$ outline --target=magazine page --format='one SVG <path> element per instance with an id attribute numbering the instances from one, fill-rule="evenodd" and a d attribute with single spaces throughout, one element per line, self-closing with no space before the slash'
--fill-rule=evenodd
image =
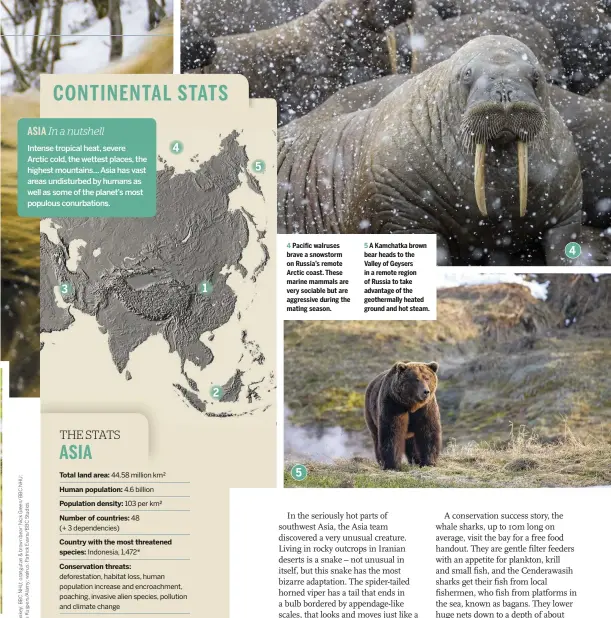
<path id="1" fill-rule="evenodd" d="M 1 9 L 1 455 L 0 616 L 18 618 L 102 615 L 294 618 L 578 618 L 608 614 L 605 592 L 611 543 L 606 527 L 611 509 L 611 189 L 611 6 L 602 0 L 181 0 L 3 0 Z"/>

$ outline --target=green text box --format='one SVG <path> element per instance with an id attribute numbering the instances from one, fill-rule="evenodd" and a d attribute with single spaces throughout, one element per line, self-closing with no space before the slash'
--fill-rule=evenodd
<path id="1" fill-rule="evenodd" d="M 156 215 L 156 120 L 148 118 L 75 119 L 27 118 L 18 120 L 18 215 L 26 217 L 149 217 Z"/>

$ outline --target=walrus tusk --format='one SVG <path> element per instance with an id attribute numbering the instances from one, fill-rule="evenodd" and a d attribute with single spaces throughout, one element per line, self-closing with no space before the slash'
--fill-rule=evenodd
<path id="1" fill-rule="evenodd" d="M 391 70 L 391 74 L 398 74 L 398 61 L 397 46 L 396 33 L 394 27 L 390 27 L 386 33 L 386 40 L 387 48 Z"/>
<path id="2" fill-rule="evenodd" d="M 528 184 L 528 146 L 526 142 L 518 141 L 517 147 L 518 157 L 519 192 L 520 217 L 526 216 L 527 206 Z"/>
<path id="3" fill-rule="evenodd" d="M 414 49 L 413 45 L 413 41 L 415 33 L 413 24 L 409 19 L 406 23 L 409 36 L 411 52 L 409 72 L 415 74 L 417 65 L 418 57 L 418 52 Z"/>
<path id="4" fill-rule="evenodd" d="M 485 165 L 486 145 L 478 143 L 476 146 L 475 157 L 474 179 L 476 203 L 482 215 L 487 216 L 487 212 L 485 190 Z"/>

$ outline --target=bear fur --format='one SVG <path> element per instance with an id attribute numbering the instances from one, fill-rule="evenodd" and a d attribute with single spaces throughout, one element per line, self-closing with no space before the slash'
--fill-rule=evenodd
<path id="1" fill-rule="evenodd" d="M 382 469 L 400 469 L 403 453 L 407 456 L 408 462 L 426 466 L 436 465 L 442 444 L 442 430 L 439 409 L 436 398 L 438 363 L 398 362 L 389 369 L 380 374 L 370 382 L 366 390 L 365 399 L 365 418 L 373 439 L 376 458 Z"/>

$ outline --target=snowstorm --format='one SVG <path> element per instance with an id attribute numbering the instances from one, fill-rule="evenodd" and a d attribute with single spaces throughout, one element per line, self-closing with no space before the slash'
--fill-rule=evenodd
<path id="1" fill-rule="evenodd" d="M 514 266 L 606 266 L 611 264 L 611 197 L 609 127 L 611 116 L 611 3 L 601 0 L 326 0 L 317 6 L 316 0 L 288 1 L 186 0 L 181 7 L 181 62 L 183 73 L 242 73 L 249 79 L 251 97 L 275 98 L 278 105 L 278 231 L 286 233 L 436 233 L 439 265 Z"/>

